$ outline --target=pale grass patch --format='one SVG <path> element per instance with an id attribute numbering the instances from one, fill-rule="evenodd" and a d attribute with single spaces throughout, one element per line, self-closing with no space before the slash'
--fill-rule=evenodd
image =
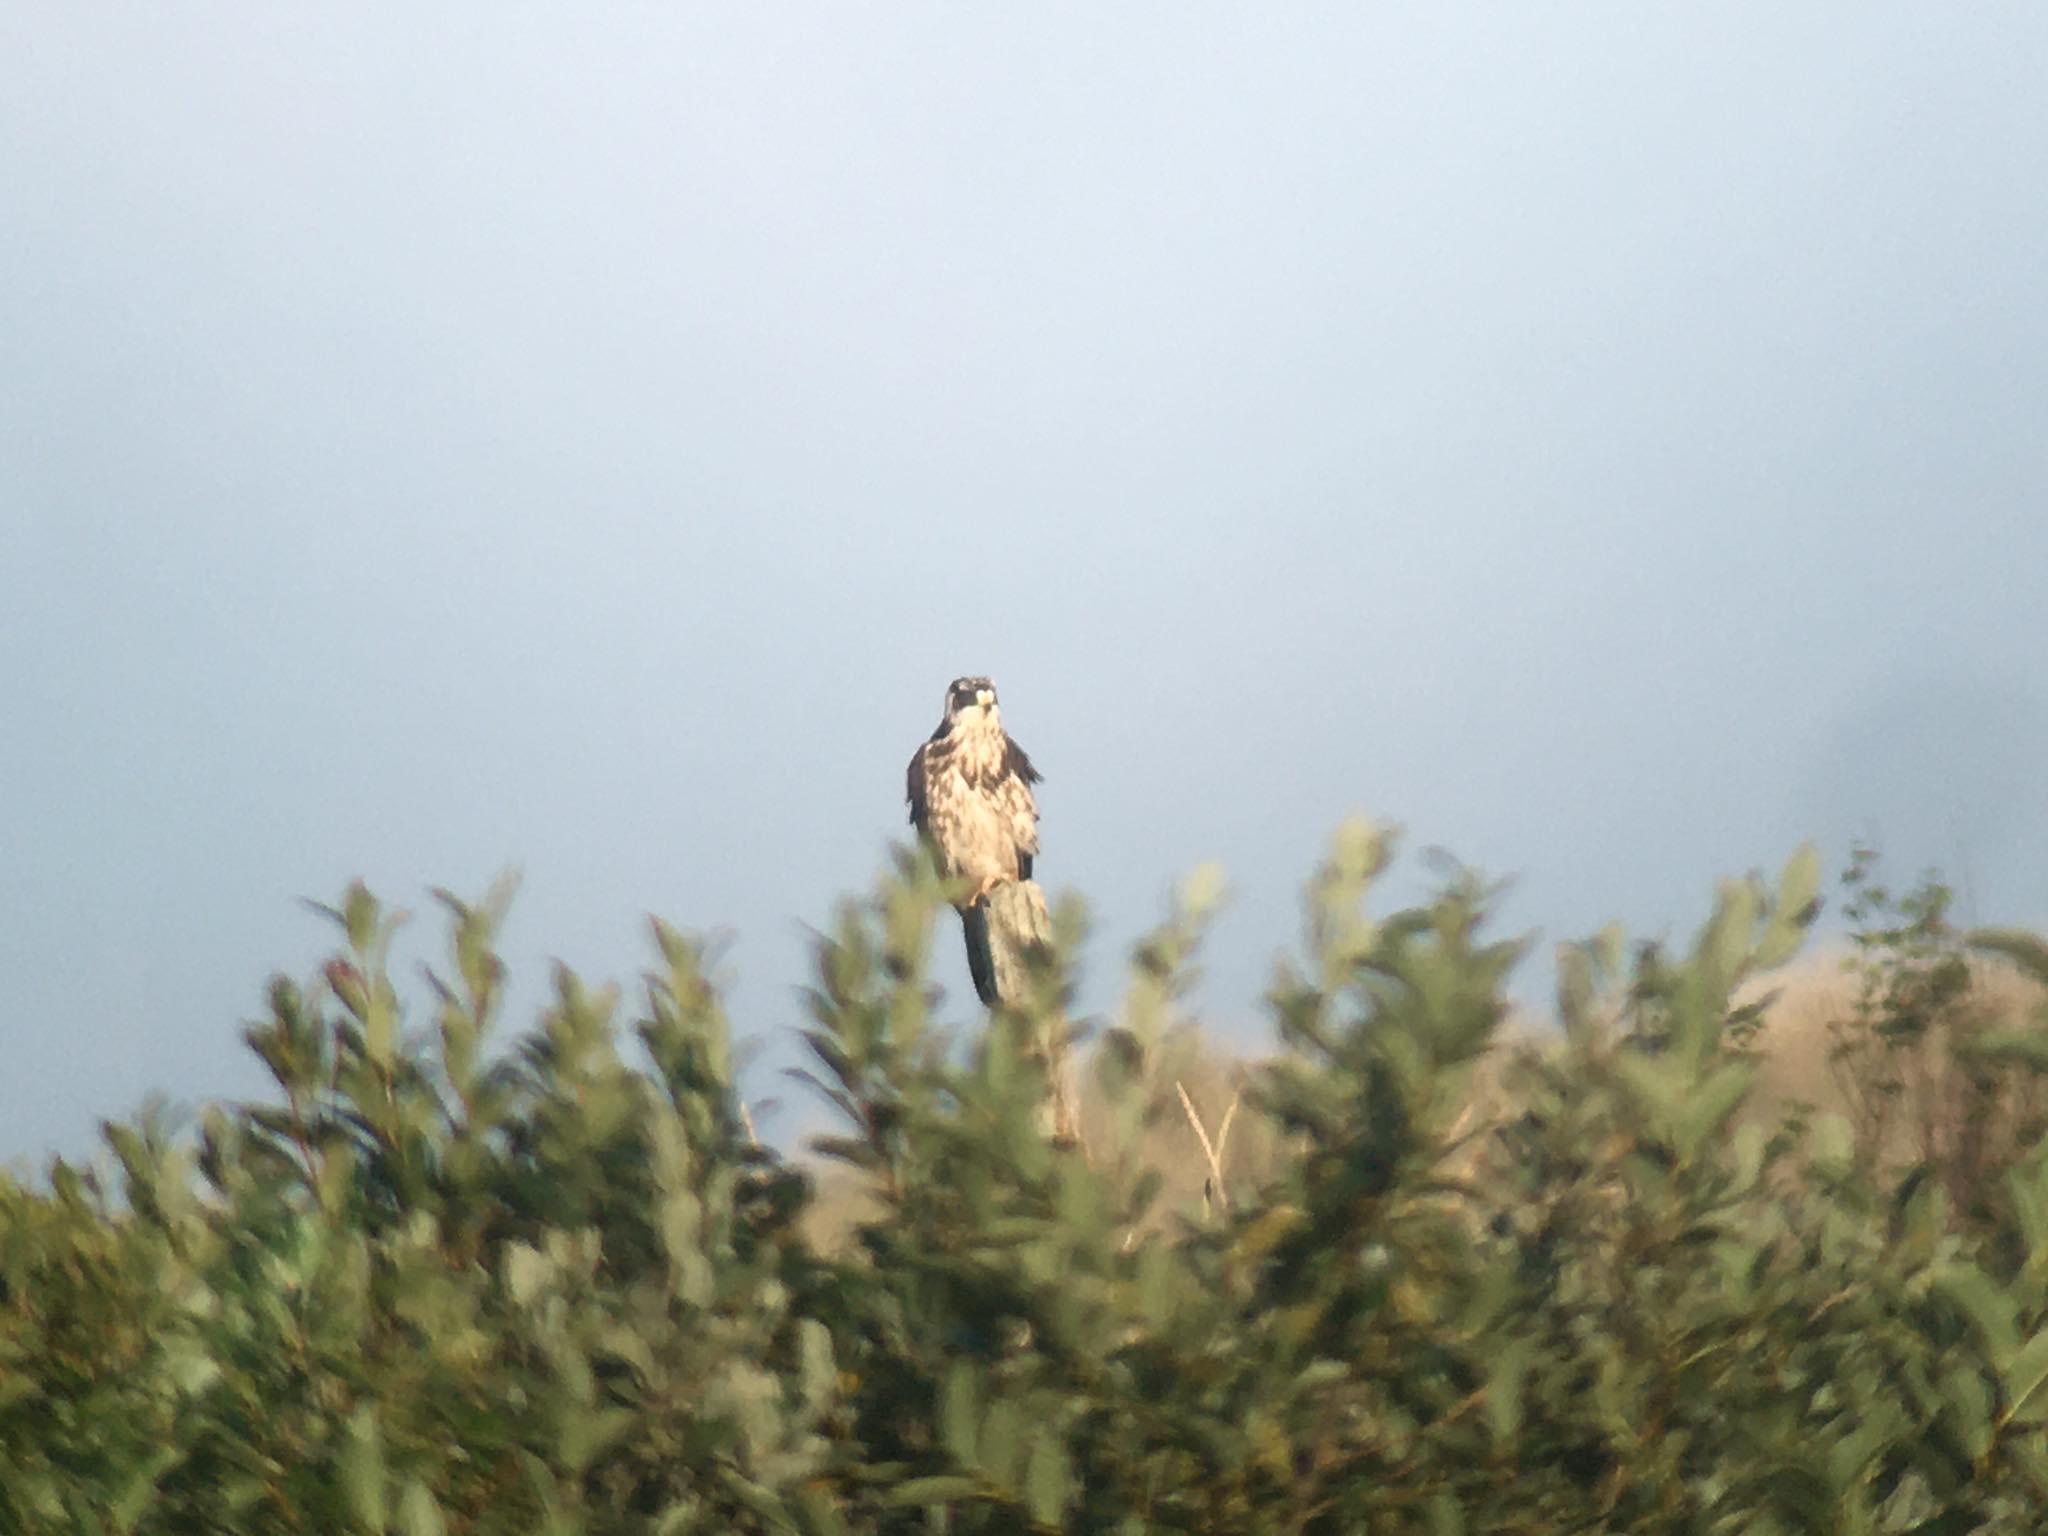
<path id="1" fill-rule="evenodd" d="M 1286 1148 L 1279 1130 L 1259 1107 L 1254 1089 L 1262 1058 L 1235 1050 L 1190 1024 L 1169 1032 L 1148 1072 L 1152 1109 L 1139 1136 L 1138 1161 L 1162 1178 L 1153 1220 L 1202 1219 L 1273 1178 Z M 1766 1000 L 1761 1024 L 1751 1044 L 1759 1069 L 1742 1117 L 1774 1128 L 1794 1111 L 1844 1115 L 1851 1107 L 1844 1067 L 1833 1058 L 1840 1032 L 1855 1016 L 1859 981 L 1845 966 L 1846 949 L 1822 948 L 1743 987 L 1737 1006 Z M 1917 1069 L 1951 1086 L 1938 1107 L 1953 1123 L 1971 1117 L 1982 1124 L 1930 1125 L 1902 1112 L 1887 1129 L 1881 1160 L 1894 1166 L 1917 1156 L 1922 1137 L 1995 1161 L 2016 1151 L 2012 1137 L 2048 1115 L 2048 1085 L 2028 1085 L 2011 1072 L 1997 1102 L 1988 1106 L 1957 1091 L 1945 1040 L 1935 1040 Z M 1481 1165 L 1492 1140 L 1488 1133 L 1517 1114 L 1511 1066 L 1523 1052 L 1550 1052 L 1563 1043 L 1553 1021 L 1518 1010 L 1501 1026 L 1490 1049 L 1470 1067 L 1465 1103 L 1456 1117 L 1448 1172 L 1466 1175 Z M 2001 961 L 1980 958 L 1972 962 L 1973 990 L 1960 1016 L 1969 1030 L 2048 1027 L 2048 993 Z M 802 1217 L 805 1234 L 821 1251 L 843 1252 L 858 1226 L 879 1216 L 882 1205 L 863 1176 L 841 1164 L 813 1164 L 819 1192 Z M 1084 1061 L 1079 1072 L 1081 1144 L 1093 1151 L 1110 1143 L 1110 1114 Z M 1982 1133 L 1974 1144 L 1957 1133 Z"/>
<path id="2" fill-rule="evenodd" d="M 1974 1071 L 1955 1053 L 1956 1044 L 1983 1033 L 2048 1028 L 2048 997 L 2040 986 L 2000 959 L 1972 956 L 1970 991 L 1918 1045 L 1890 1053 L 1842 1048 L 1863 1038 L 1857 1016 L 1860 982 L 1846 948 L 1832 946 L 1749 984 L 1737 1002 L 1765 1001 L 1762 1023 L 1752 1044 L 1760 1069 L 1744 1115 L 1773 1126 L 1794 1110 L 1846 1117 L 1857 1130 L 1862 1151 L 1875 1166 L 1895 1169 L 1923 1160 L 1936 1165 L 1960 1199 L 1974 1180 L 2002 1169 L 2031 1140 L 2048 1112 L 2048 1085 L 2017 1068 Z M 1897 1074 L 1897 1093 L 1872 1097 L 1867 1087 L 1879 1070 Z"/>

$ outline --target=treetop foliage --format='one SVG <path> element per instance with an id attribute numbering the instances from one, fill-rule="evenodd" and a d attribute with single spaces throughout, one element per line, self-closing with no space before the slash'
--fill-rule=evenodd
<path id="1" fill-rule="evenodd" d="M 873 1201 L 843 1249 L 806 1240 L 813 1172 L 755 1139 L 736 1085 L 732 1036 L 703 942 L 656 923 L 653 964 L 633 1001 L 560 971 L 538 1026 L 503 1050 L 502 886 L 474 904 L 440 892 L 451 941 L 426 1027 L 408 1030 L 386 963 L 394 918 L 359 885 L 331 913 L 341 943 L 314 984 L 278 979 L 247 1039 L 277 1083 L 272 1102 L 206 1109 L 190 1138 L 151 1115 L 105 1127 L 115 1179 L 58 1162 L 36 1187 L 0 1175 L 0 1528 L 25 1532 L 1432 1532 L 1936 1532 L 2036 1530 L 2048 1486 L 2048 1165 L 2035 1124 L 1959 1183 L 1934 1156 L 1873 1156 L 1854 1118 L 1767 1120 L 1750 1112 L 1757 977 L 1791 958 L 1817 909 L 1819 861 L 1803 849 L 1774 881 L 1725 881 L 1695 942 L 1676 951 L 1606 933 L 1558 953 L 1560 1040 L 1513 1049 L 1493 1107 L 1479 1113 L 1473 1077 L 1499 1046 L 1517 943 L 1489 935 L 1490 888 L 1460 872 L 1423 906 L 1377 915 L 1369 899 L 1392 845 L 1364 822 L 1343 827 L 1308 887 L 1302 946 L 1277 967 L 1268 1000 L 1283 1048 L 1244 1090 L 1274 1149 L 1255 1172 L 1235 1168 L 1172 1074 L 1170 1034 L 1221 879 L 1201 871 L 1134 954 L 1123 1001 L 1082 1056 L 1098 1115 L 1082 1141 L 1045 1135 L 1046 1028 L 1064 1027 L 1084 914 L 1061 902 L 1027 996 L 958 1040 L 941 1025 L 926 965 L 947 892 L 922 854 L 904 850 L 870 897 L 845 903 L 816 947 L 805 1074 L 835 1118 L 816 1150 L 860 1176 Z M 1929 922 L 1928 887 L 1861 952 L 1873 987 L 1845 1069 L 1919 1048 L 1955 1001 L 1961 937 Z M 1967 1072 L 1983 1114 L 2048 1066 L 2048 1022 L 1971 1033 Z M 1168 1201 L 1152 1128 L 1187 1116 L 1211 1166 L 1203 1200 Z M 1984 945 L 2048 982 L 2048 947 L 2002 932 Z M 1866 916 L 1897 916 L 1897 902 L 1865 881 Z"/>

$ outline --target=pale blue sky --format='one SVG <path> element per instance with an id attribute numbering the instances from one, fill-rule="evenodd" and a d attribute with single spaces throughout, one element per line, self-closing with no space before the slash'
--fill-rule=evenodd
<path id="1" fill-rule="evenodd" d="M 992 672 L 1013 730 L 1045 769 L 1042 880 L 1086 893 L 1099 917 L 1087 1002 L 1107 1000 L 1123 948 L 1196 861 L 1221 858 L 1237 894 L 1209 956 L 1203 1010 L 1244 1031 L 1327 831 L 1362 807 L 1517 883 L 1505 916 L 1553 941 L 1620 915 L 1642 932 L 1689 928 L 1715 877 L 1874 829 L 1903 868 L 1942 863 L 1983 920 L 2048 922 L 2048 278 L 2048 9 L 1875 7 L 1831 5 L 348 6 L 329 16 L 203 4 L 148 12 L 12 7 L 0 31 L 0 1158 L 76 1150 L 153 1088 L 187 1102 L 261 1087 L 238 1037 L 271 969 L 308 970 L 329 937 L 293 898 L 334 896 L 357 873 L 404 905 L 524 869 L 508 942 L 530 1008 L 552 956 L 618 978 L 645 964 L 644 913 L 731 931 L 737 1017 L 771 1041 L 799 1020 L 805 937 L 902 832 L 902 767 L 955 672 Z M 942 972 L 965 1019 L 965 972 L 949 934 Z"/>

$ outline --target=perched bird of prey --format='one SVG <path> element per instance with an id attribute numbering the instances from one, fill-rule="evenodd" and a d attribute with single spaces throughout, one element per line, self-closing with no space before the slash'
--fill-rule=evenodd
<path id="1" fill-rule="evenodd" d="M 960 910 L 966 930 L 969 963 L 978 995 L 985 1004 L 996 1002 L 994 970 L 987 937 L 986 897 L 1002 883 L 1030 881 L 1036 852 L 1038 814 L 1030 786 L 1041 778 L 1024 751 L 1010 738 L 1002 725 L 994 685 L 987 677 L 961 677 L 948 685 L 941 724 L 911 758 L 906 779 L 910 822 L 930 842 L 943 876 L 972 882 Z"/>

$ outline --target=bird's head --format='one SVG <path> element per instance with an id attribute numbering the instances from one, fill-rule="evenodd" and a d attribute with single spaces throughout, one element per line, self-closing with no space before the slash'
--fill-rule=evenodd
<path id="1" fill-rule="evenodd" d="M 995 719 L 997 715 L 997 695 L 992 681 L 984 676 L 957 677 L 948 687 L 945 704 L 945 713 L 949 724 L 977 724 Z"/>

